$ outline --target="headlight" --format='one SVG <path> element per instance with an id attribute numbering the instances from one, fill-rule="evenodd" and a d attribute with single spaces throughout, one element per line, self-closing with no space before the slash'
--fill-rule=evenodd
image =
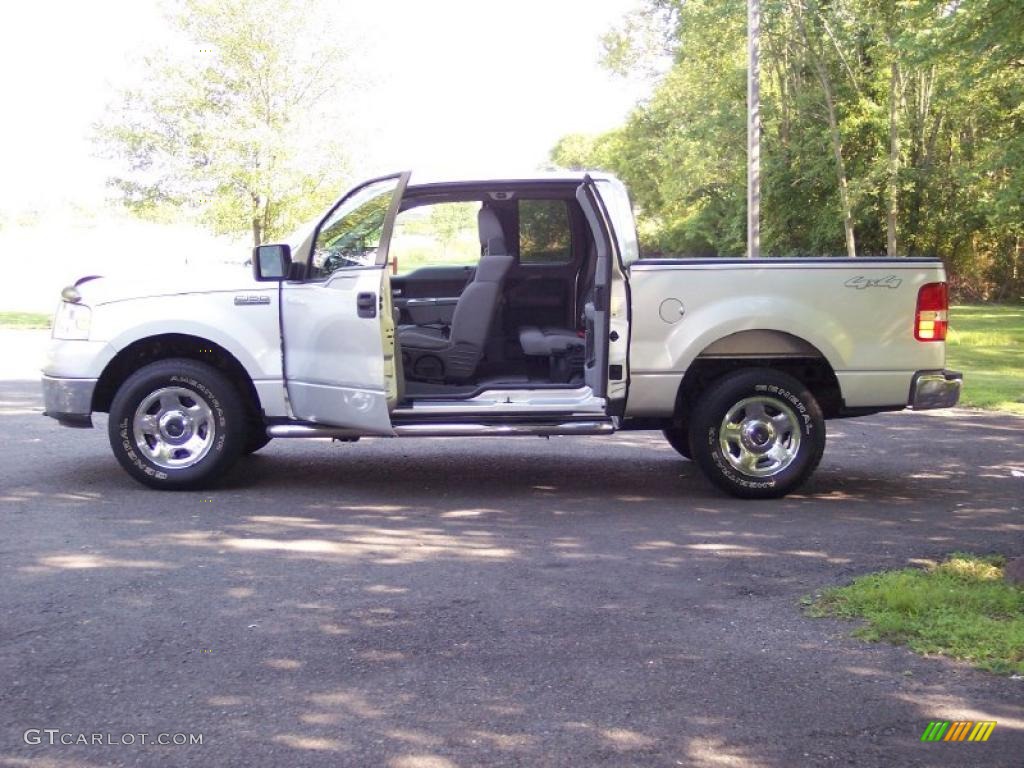
<path id="1" fill-rule="evenodd" d="M 88 340 L 91 322 L 91 311 L 89 307 L 81 304 L 66 302 L 62 302 L 54 317 L 52 338 L 63 340 Z"/>

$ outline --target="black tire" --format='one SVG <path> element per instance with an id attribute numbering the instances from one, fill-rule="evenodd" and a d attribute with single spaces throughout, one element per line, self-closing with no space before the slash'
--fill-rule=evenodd
<path id="1" fill-rule="evenodd" d="M 262 421 L 251 421 L 248 426 L 248 431 L 244 447 L 242 451 L 242 455 L 250 455 L 257 452 L 270 443 L 272 438 L 266 435 L 266 427 Z"/>
<path id="2" fill-rule="evenodd" d="M 692 456 L 707 478 L 721 489 L 738 498 L 761 499 L 782 497 L 800 486 L 816 469 L 825 448 L 825 422 L 817 401 L 804 385 L 789 375 L 767 368 L 758 368 L 727 375 L 710 386 L 699 399 L 690 416 L 689 436 Z M 726 417 L 737 419 L 731 422 L 733 438 L 729 436 Z M 727 431 L 724 449 L 722 435 L 723 426 Z M 746 458 L 753 463 L 740 466 Z"/>
<path id="3" fill-rule="evenodd" d="M 689 443 L 689 435 L 688 430 L 684 427 L 672 425 L 674 426 L 662 430 L 664 436 L 673 449 L 674 449 L 687 460 L 692 460 L 692 454 Z"/>
<path id="4" fill-rule="evenodd" d="M 238 391 L 224 375 L 208 365 L 188 359 L 168 359 L 152 363 L 135 372 L 118 389 L 111 404 L 108 433 L 112 449 L 117 460 L 132 477 L 149 487 L 165 490 L 193 490 L 211 486 L 235 463 L 245 446 L 248 432 L 245 411 Z M 164 399 L 154 400 L 152 408 L 139 415 L 140 423 L 149 412 L 152 432 L 144 432 L 141 438 L 148 450 L 140 445 L 135 432 L 137 412 L 145 401 L 153 399 L 162 390 L 174 406 L 165 409 Z M 174 421 L 179 413 L 188 414 L 189 423 L 168 423 L 166 428 L 172 432 L 182 428 L 182 434 L 173 436 L 152 426 L 159 419 L 169 417 Z M 146 453 L 154 451 L 154 445 L 172 449 L 162 464 Z M 201 448 L 193 449 L 193 443 L 176 446 L 172 443 L 183 435 L 194 435 Z M 172 467 L 175 462 L 194 462 Z M 200 414 L 191 416 L 193 408 Z"/>

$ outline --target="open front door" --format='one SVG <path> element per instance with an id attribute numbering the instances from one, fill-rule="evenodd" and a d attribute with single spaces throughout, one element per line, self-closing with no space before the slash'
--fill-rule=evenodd
<path id="1" fill-rule="evenodd" d="M 586 356 L 584 374 L 585 381 L 595 395 L 608 399 L 608 413 L 615 412 L 625 402 L 627 375 L 627 357 L 629 326 L 627 288 L 620 266 L 617 241 L 611 219 L 594 180 L 587 176 L 576 192 L 576 197 L 583 211 L 596 247 L 596 263 L 593 288 L 585 306 L 586 328 Z"/>
<path id="2" fill-rule="evenodd" d="M 282 283 L 281 317 L 285 379 L 291 411 L 296 419 L 355 429 L 370 434 L 392 435 L 390 412 L 397 400 L 395 337 L 387 259 L 392 231 L 409 173 L 375 179 L 351 191 L 336 204 L 318 226 L 310 240 L 296 253 L 295 261 L 305 265 L 303 278 Z"/>

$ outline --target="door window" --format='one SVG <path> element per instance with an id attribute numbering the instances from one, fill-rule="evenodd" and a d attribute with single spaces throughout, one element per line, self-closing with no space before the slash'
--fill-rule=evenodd
<path id="1" fill-rule="evenodd" d="M 640 257 L 640 252 L 635 221 L 630 201 L 625 187 L 620 181 L 600 180 L 598 183 L 602 198 L 607 209 L 619 245 L 621 262 L 623 267 L 627 267 Z"/>
<path id="2" fill-rule="evenodd" d="M 367 185 L 342 201 L 322 224 L 318 232 L 311 259 L 309 278 L 314 280 L 326 278 L 338 269 L 371 266 L 377 263 L 378 250 L 388 212 L 400 179 L 396 177 L 381 180 Z"/>
<path id="3" fill-rule="evenodd" d="M 480 247 L 477 220 L 477 214 L 480 208 L 480 202 L 450 202 L 415 207 L 401 212 L 397 217 L 389 251 L 395 275 L 404 275 L 423 267 L 476 266 L 480 257 Z"/>

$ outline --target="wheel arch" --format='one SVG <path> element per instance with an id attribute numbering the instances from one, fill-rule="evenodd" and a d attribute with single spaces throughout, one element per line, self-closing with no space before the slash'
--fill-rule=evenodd
<path id="1" fill-rule="evenodd" d="M 250 416 L 257 417 L 263 412 L 259 395 L 250 375 L 242 363 L 229 351 L 222 346 L 208 339 L 188 334 L 166 333 L 139 339 L 122 348 L 109 362 L 99 377 L 92 399 L 92 411 L 108 412 L 115 394 L 125 379 L 144 365 L 161 360 L 175 358 L 185 358 L 208 364 L 221 372 L 235 385 Z"/>
<path id="2" fill-rule="evenodd" d="M 694 405 L 703 392 L 716 381 L 731 373 L 750 368 L 772 368 L 786 373 L 805 385 L 818 402 L 826 419 L 838 416 L 843 406 L 841 388 L 834 370 L 828 359 L 816 346 L 805 339 L 787 332 L 769 329 L 751 329 L 726 335 L 706 345 L 687 368 L 677 392 L 673 423 L 680 425 L 685 424 Z"/>

